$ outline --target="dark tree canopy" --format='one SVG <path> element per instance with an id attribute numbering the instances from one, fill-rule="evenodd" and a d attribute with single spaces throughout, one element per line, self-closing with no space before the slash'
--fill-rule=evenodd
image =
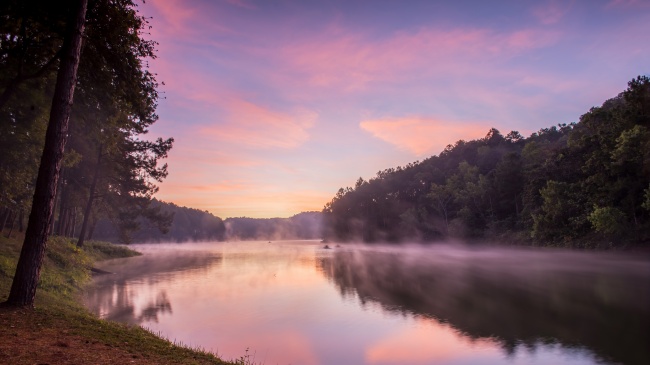
<path id="1" fill-rule="evenodd" d="M 125 236 L 136 227 L 138 217 L 146 216 L 165 231 L 172 218 L 149 206 L 152 196 L 157 190 L 156 184 L 167 176 L 167 167 L 157 162 L 165 158 L 172 145 L 173 139 L 146 140 L 142 137 L 157 119 L 156 110 L 158 96 L 156 76 L 147 69 L 148 60 L 154 58 L 156 42 L 143 37 L 148 31 L 147 19 L 138 13 L 136 2 L 129 0 L 89 0 L 85 32 L 74 105 L 72 110 L 69 135 L 58 192 L 55 215 L 51 223 L 50 233 L 79 237 L 79 244 L 92 235 L 94 226 L 101 217 L 108 217 L 117 222 Z M 22 224 L 24 214 L 30 207 L 36 172 L 35 166 L 43 144 L 49 100 L 51 100 L 55 74 L 58 65 L 68 9 L 74 5 L 74 1 L 55 2 L 40 0 L 12 0 L 0 4 L 3 37 L 0 41 L 0 92 L 2 96 L 0 107 L 0 164 L 0 217 L 9 227 L 13 221 Z"/>
<path id="2" fill-rule="evenodd" d="M 156 42 L 145 38 L 149 27 L 146 18 L 138 14 L 137 5 L 133 0 L 88 0 L 83 45 L 75 75 L 75 96 L 62 142 L 68 142 L 62 159 L 57 163 L 54 194 L 45 233 L 79 237 L 78 245 L 82 245 L 85 238 L 92 236 L 94 226 L 100 218 L 107 217 L 116 222 L 125 236 L 137 226 L 139 218 L 144 217 L 164 231 L 171 225 L 172 216 L 151 205 L 153 195 L 158 189 L 156 185 L 167 176 L 167 166 L 159 162 L 166 157 L 173 144 L 173 139 L 146 140 L 143 136 L 157 119 L 158 83 L 146 64 L 154 57 Z M 31 208 L 37 173 L 36 169 L 46 138 L 45 134 L 57 76 L 66 63 L 65 43 L 69 37 L 69 15 L 78 7 L 79 1 L 11 0 L 0 3 L 0 126 L 0 228 L 18 226 L 23 229 L 24 216 Z"/>

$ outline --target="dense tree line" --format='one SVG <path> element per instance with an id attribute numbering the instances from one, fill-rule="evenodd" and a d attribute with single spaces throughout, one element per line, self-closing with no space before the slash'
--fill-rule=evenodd
<path id="1" fill-rule="evenodd" d="M 74 103 L 71 110 L 65 153 L 60 171 L 53 213 L 48 229 L 48 233 L 79 238 L 79 246 L 87 238 L 92 237 L 96 223 L 103 218 L 116 223 L 121 235 L 126 237 L 137 228 L 144 216 L 164 231 L 170 226 L 172 217 L 151 204 L 152 195 L 157 191 L 156 184 L 167 176 L 167 167 L 158 163 L 171 150 L 173 139 L 147 140 L 143 138 L 150 126 L 157 121 L 156 109 L 158 94 L 156 76 L 148 71 L 146 61 L 155 57 L 155 42 L 143 38 L 149 27 L 146 19 L 138 13 L 136 4 L 131 0 L 89 0 L 80 59 L 77 73 Z M 58 66 L 60 62 L 67 20 L 77 1 L 10 0 L 0 4 L 0 124 L 0 226 L 7 234 L 24 228 L 26 215 L 30 211 L 39 162 L 43 147 Z"/>
<path id="2" fill-rule="evenodd" d="M 268 219 L 242 217 L 225 219 L 226 234 L 226 238 L 230 240 L 278 240 L 301 239 L 317 239 L 322 237 L 322 216 L 321 212 L 303 212 L 288 218 L 266 218 Z"/>
<path id="3" fill-rule="evenodd" d="M 101 219 L 98 223 L 93 238 L 113 242 L 131 242 L 135 243 L 156 242 L 221 241 L 225 239 L 225 226 L 222 219 L 206 211 L 179 206 L 175 204 L 160 201 L 154 198 L 151 204 L 152 208 L 157 209 L 163 214 L 174 217 L 171 224 L 165 232 L 160 231 L 158 225 L 142 217 L 137 220 L 140 227 L 127 236 L 123 235 L 119 227 L 119 223 L 106 218 Z"/>
<path id="4" fill-rule="evenodd" d="M 280 240 L 303 239 L 318 239 L 322 237 L 322 212 L 303 212 L 288 218 L 256 218 L 242 217 L 222 219 L 206 211 L 178 206 L 172 203 L 163 202 L 153 199 L 151 206 L 157 209 L 162 213 L 173 217 L 171 224 L 166 232 L 161 232 L 156 225 L 141 217 L 137 221 L 139 228 L 133 231 L 127 236 L 121 235 L 118 222 L 113 222 L 107 218 L 100 219 L 94 231 L 94 238 L 112 242 L 154 243 L 159 242 L 189 242 L 235 240 Z"/>
<path id="5" fill-rule="evenodd" d="M 324 233 L 327 238 L 344 241 L 361 240 L 368 242 L 413 240 L 430 241 L 453 237 L 469 239 L 504 239 L 542 244 L 585 245 L 604 242 L 616 245 L 631 242 L 648 242 L 650 238 L 650 79 L 645 75 L 629 81 L 628 90 L 583 114 L 578 123 L 564 124 L 542 129 L 526 138 L 513 131 L 504 136 L 493 127 L 483 139 L 455 142 L 438 155 L 408 165 L 378 172 L 377 176 L 367 181 L 359 178 L 354 187 L 342 188 L 324 208 Z"/>

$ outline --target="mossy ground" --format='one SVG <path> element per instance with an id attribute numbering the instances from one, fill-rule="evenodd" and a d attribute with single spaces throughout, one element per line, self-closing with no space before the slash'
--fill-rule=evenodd
<path id="1" fill-rule="evenodd" d="M 136 255 L 137 253 L 124 247 L 107 243 L 89 242 L 84 249 L 79 249 L 68 238 L 52 237 L 49 241 L 34 309 L 19 309 L 0 306 L 0 361 L 4 364 L 215 364 L 238 364 L 244 361 L 224 362 L 211 353 L 178 345 L 157 336 L 139 327 L 101 320 L 87 311 L 80 303 L 79 297 L 80 289 L 90 280 L 90 268 L 95 260 Z M 0 239 L 0 303 L 7 299 L 23 237 L 7 238 L 1 234 Z"/>

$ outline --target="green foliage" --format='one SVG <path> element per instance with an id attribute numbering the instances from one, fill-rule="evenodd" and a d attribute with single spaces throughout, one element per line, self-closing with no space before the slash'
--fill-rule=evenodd
<path id="1" fill-rule="evenodd" d="M 568 241 L 577 237 L 585 231 L 585 220 L 581 210 L 583 205 L 582 198 L 578 187 L 574 184 L 549 180 L 544 188 L 539 191 L 543 201 L 538 214 L 534 216 L 534 223 L 532 232 L 532 236 L 540 239 L 549 240 L 557 240 Z"/>
<path id="2" fill-rule="evenodd" d="M 39 284 L 39 289 L 51 292 L 56 292 L 63 296 L 71 298 L 81 287 L 89 281 L 90 277 L 89 269 L 92 265 L 92 259 L 68 239 L 61 237 L 51 237 L 48 241 L 48 246 L 46 252 L 45 268 L 42 272 Z"/>
<path id="3" fill-rule="evenodd" d="M 625 215 L 618 209 L 614 207 L 602 207 L 594 206 L 594 210 L 588 217 L 589 222 L 592 224 L 594 230 L 608 236 L 619 234 L 625 230 Z"/>
<path id="4" fill-rule="evenodd" d="M 86 241 L 83 248 L 84 252 L 94 261 L 107 260 L 105 259 L 131 257 L 141 255 L 140 253 L 122 245 L 117 245 L 112 243 L 100 241 Z"/>
<path id="5" fill-rule="evenodd" d="M 457 142 L 448 146 L 439 155 L 401 167 L 386 169 L 367 181 L 359 179 L 353 188 L 341 188 L 336 195 L 324 208 L 324 233 L 331 240 L 395 241 L 415 239 L 429 241 L 448 237 L 502 239 L 528 237 L 533 244 L 593 246 L 600 240 L 616 238 L 615 244 L 650 241 L 650 88 L 650 78 L 641 76 L 629 82 L 627 90 L 581 116 L 579 123 L 564 124 L 542 129 L 525 139 L 515 130 L 504 137 L 493 127 L 483 139 Z"/>
<path id="6" fill-rule="evenodd" d="M 21 246 L 19 245 L 18 240 L 6 238 L 4 235 L 0 235 L 0 278 L 8 279 L 13 278 L 17 264 L 18 255 Z"/>
<path id="7" fill-rule="evenodd" d="M 649 211 L 650 211 L 650 183 L 648 187 L 645 191 L 645 197 L 642 207 Z"/>
<path id="8" fill-rule="evenodd" d="M 38 295 L 47 296 L 56 295 L 71 300 L 76 299 L 75 295 L 90 280 L 90 268 L 95 260 L 133 256 L 140 254 L 124 247 L 104 242 L 93 241 L 83 249 L 78 248 L 72 239 L 61 237 L 50 237 L 48 240 L 46 254 L 40 279 Z M 14 275 L 21 246 L 21 236 L 9 239 L 0 235 L 0 280 L 10 280 Z"/>

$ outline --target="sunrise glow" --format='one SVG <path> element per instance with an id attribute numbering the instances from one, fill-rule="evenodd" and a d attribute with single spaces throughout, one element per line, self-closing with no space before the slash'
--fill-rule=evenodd
<path id="1" fill-rule="evenodd" d="M 139 7 L 142 14 L 151 17 L 151 38 L 159 42 L 157 59 L 150 62 L 164 93 L 158 109 L 159 119 L 149 135 L 175 138 L 176 142 L 167 161 L 170 173 L 157 195 L 159 199 L 206 210 L 221 217 L 285 217 L 307 210 L 321 210 L 340 187 L 351 186 L 358 177 L 371 178 L 380 170 L 406 164 L 438 153 L 456 140 L 482 138 L 492 126 L 505 134 L 515 129 L 525 136 L 547 126 L 577 121 L 583 112 L 620 92 L 632 77 L 650 73 L 650 51 L 646 45 L 650 27 L 649 3 L 645 1 L 566 1 L 432 2 L 428 1 L 353 3 L 343 1 L 282 3 L 259 1 L 172 1 L 152 0 Z"/>

